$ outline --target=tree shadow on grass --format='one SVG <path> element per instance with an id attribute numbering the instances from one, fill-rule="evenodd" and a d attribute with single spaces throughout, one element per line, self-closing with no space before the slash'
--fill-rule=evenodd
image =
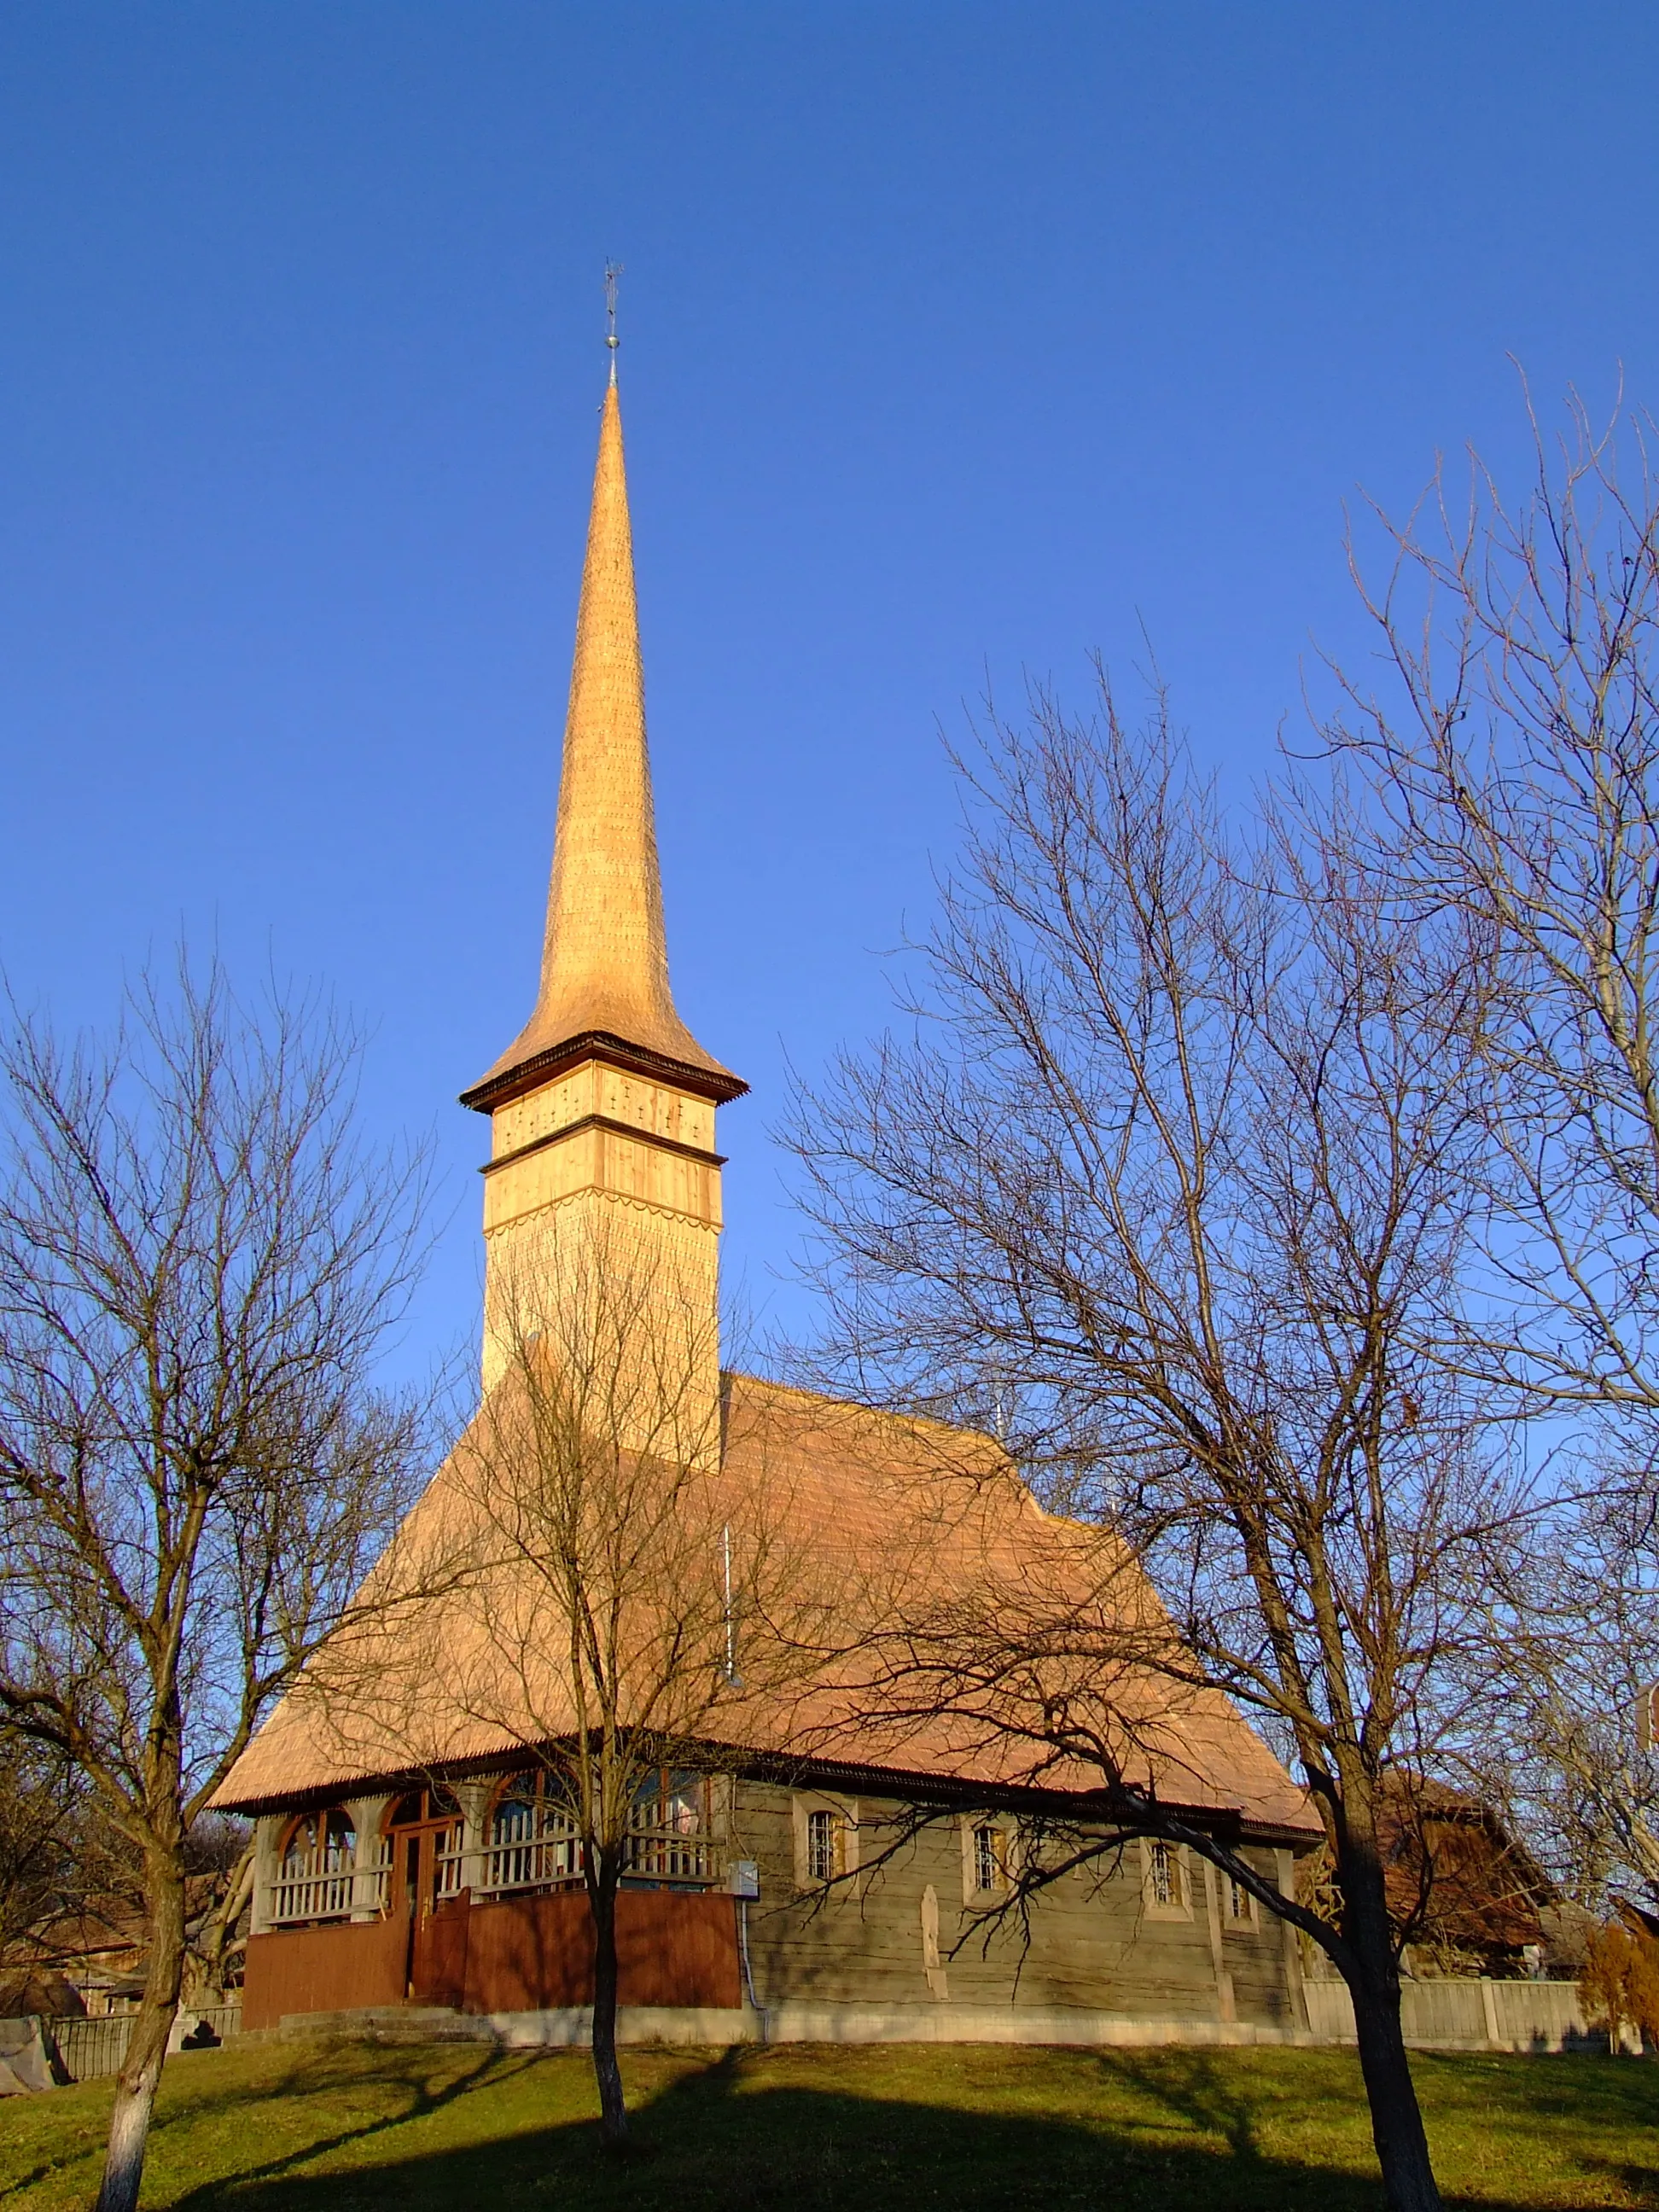
<path id="1" fill-rule="evenodd" d="M 1413 2070 L 1431 2122 L 1502 2127 L 1512 2137 L 1523 2124 L 1541 2140 L 1567 2129 L 1603 2148 L 1581 2150 L 1578 2163 L 1587 2183 L 1599 2177 L 1610 2187 L 1617 2184 L 1622 2201 L 1659 2205 L 1659 2166 L 1650 2159 L 1641 2164 L 1626 2155 L 1638 2131 L 1649 2136 L 1659 2125 L 1659 2067 L 1634 2058 L 1613 2058 L 1604 2052 L 1583 2051 L 1548 2055 L 1462 2055 L 1413 2052 Z"/>
<path id="2" fill-rule="evenodd" d="M 479 2088 L 506 2081 L 536 2063 L 538 2052 L 506 2053 L 488 2047 L 452 2073 L 453 2046 L 434 2046 L 446 2061 L 437 2078 L 423 2078 L 408 2065 L 409 2050 L 398 2051 L 398 2063 L 369 2074 L 354 2070 L 349 2081 L 386 2100 L 386 2108 L 362 2120 L 309 2140 L 283 2154 L 249 2166 L 232 2184 L 215 2185 L 185 2200 L 192 2204 L 214 2203 L 213 2186 L 234 2189 L 252 2203 L 262 2203 L 259 2190 L 277 2185 L 295 2169 L 337 2152 L 353 2148 L 388 2132 L 437 2115 Z M 240 2111 L 248 2115 L 262 2102 L 337 2090 L 344 2086 L 326 2044 L 296 2058 L 292 2065 L 256 2087 L 244 2087 L 238 2100 Z M 156 2131 L 191 2110 L 185 2104 L 165 2116 Z M 204 2084 L 208 2094 L 197 2103 L 208 2102 L 216 2085 Z"/>
<path id="3" fill-rule="evenodd" d="M 1140 2123 L 965 2110 L 750 2078 L 746 2057 L 736 2052 L 673 2081 L 635 2110 L 631 2156 L 606 2157 L 592 2120 L 572 2121 L 470 2146 L 368 2161 L 360 2155 L 365 2139 L 398 2122 L 384 2118 L 351 2137 L 352 2161 L 324 2173 L 298 2172 L 337 2146 L 313 2143 L 268 2166 L 179 2198 L 176 2212 L 426 2212 L 523 2203 L 580 2208 L 583 2212 L 656 2212 L 666 2199 L 679 2212 L 884 2212 L 1098 2211 L 1103 2205 L 1165 2212 L 1382 2212 L 1376 2176 L 1264 2154 L 1256 2139 L 1249 2092 L 1197 2054 L 1156 2068 L 1111 2063 L 1168 2112 L 1170 2141 Z M 1620 2175 L 1636 2203 L 1659 2205 L 1650 2172 Z M 1541 2212 L 1543 2199 L 1485 2196 L 1486 2212 Z M 450 2102 L 477 2078 L 470 2074 L 441 2093 Z M 1474 2201 L 1448 2196 L 1448 2208 Z"/>
<path id="4" fill-rule="evenodd" d="M 1634 2124 L 1653 2126 L 1659 2118 L 1659 2065 L 1634 2057 L 1613 2058 L 1600 2051 L 1543 2054 L 1448 2054 L 1414 2051 L 1411 2064 L 1419 2088 L 1431 2109 L 1444 2109 L 1459 2104 L 1488 2109 L 1494 2090 L 1500 2091 L 1505 2109 L 1519 2109 L 1542 2122 L 1569 2121 L 1611 2132 Z"/>
<path id="5" fill-rule="evenodd" d="M 1151 2059 L 1141 2054 L 1102 2052 L 1099 2062 L 1102 2072 L 1135 2091 L 1152 2108 L 1167 2110 L 1188 2130 L 1218 2138 L 1226 2144 L 1231 2159 L 1241 2166 L 1251 2166 L 1262 2159 L 1257 2139 L 1261 2100 L 1259 2091 L 1233 2067 L 1219 2064 L 1207 2051 L 1164 2048 Z"/>

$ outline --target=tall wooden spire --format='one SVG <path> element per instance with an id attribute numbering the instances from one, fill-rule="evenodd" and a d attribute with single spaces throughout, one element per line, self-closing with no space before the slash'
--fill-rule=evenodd
<path id="1" fill-rule="evenodd" d="M 527 1025 L 463 1102 L 486 1112 L 540 1078 L 578 1043 L 648 1068 L 679 1071 L 717 1098 L 737 1097 L 746 1086 L 696 1043 L 675 1009 L 671 991 L 647 738 L 635 580 L 618 393 L 613 382 L 605 392 L 580 596 L 538 998 Z"/>
<path id="2" fill-rule="evenodd" d="M 707 1411 L 718 1399 L 717 1297 L 721 1158 L 714 1150 L 715 1108 L 747 1087 L 697 1043 L 677 1013 L 670 987 L 647 740 L 630 530 L 613 350 L 613 380 L 605 395 L 580 604 L 538 997 L 525 1030 L 462 1102 L 490 1115 L 493 1156 L 483 1171 L 486 1255 L 483 1379 L 487 1389 L 515 1359 L 515 1348 L 592 1307 L 629 1311 L 629 1361 L 658 1379 L 679 1366 L 690 1376 L 681 1399 Z"/>

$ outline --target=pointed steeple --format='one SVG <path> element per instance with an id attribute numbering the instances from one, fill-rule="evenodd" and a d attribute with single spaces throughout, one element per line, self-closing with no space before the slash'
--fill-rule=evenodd
<path id="1" fill-rule="evenodd" d="M 538 1003 L 525 1030 L 461 1103 L 487 1112 L 577 1057 L 599 1056 L 677 1079 L 718 1100 L 737 1097 L 747 1087 L 699 1046 L 678 1015 L 671 993 L 646 730 L 632 548 L 614 354 L 613 379 L 605 393 L 580 599 L 561 776 L 556 838 Z"/>

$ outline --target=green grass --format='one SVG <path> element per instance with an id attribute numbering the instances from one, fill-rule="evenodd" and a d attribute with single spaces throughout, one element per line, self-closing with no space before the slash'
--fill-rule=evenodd
<path id="1" fill-rule="evenodd" d="M 430 2212 L 527 2204 L 646 2212 L 816 2212 L 845 2207 L 862 2212 L 1005 2212 L 1007 2207 L 1210 2212 L 1288 2207 L 1355 2212 L 1380 2203 L 1358 2069 L 1334 2051 L 1145 2050 L 1098 2052 L 976 2047 L 787 2048 L 727 2054 L 635 2053 L 623 2061 L 636 2140 L 626 2160 L 607 2159 L 597 2144 L 592 2075 L 584 2056 L 269 2044 L 170 2060 L 158 2106 L 143 2200 L 149 2212 Z M 1659 2207 L 1659 2068 L 1632 2058 L 1419 2057 L 1414 2066 L 1449 2203 L 1516 2208 Z M 0 2196 L 21 2212 L 90 2204 L 109 2108 L 110 2085 L 101 2082 L 0 2106 Z"/>

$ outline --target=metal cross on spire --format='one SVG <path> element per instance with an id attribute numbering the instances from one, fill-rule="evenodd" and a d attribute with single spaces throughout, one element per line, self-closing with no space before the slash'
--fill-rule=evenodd
<path id="1" fill-rule="evenodd" d="M 607 261 L 605 272 L 607 322 L 606 343 L 610 352 L 610 384 L 614 386 L 617 382 L 617 352 L 619 343 L 616 326 L 617 283 L 623 271 L 623 265 Z"/>

